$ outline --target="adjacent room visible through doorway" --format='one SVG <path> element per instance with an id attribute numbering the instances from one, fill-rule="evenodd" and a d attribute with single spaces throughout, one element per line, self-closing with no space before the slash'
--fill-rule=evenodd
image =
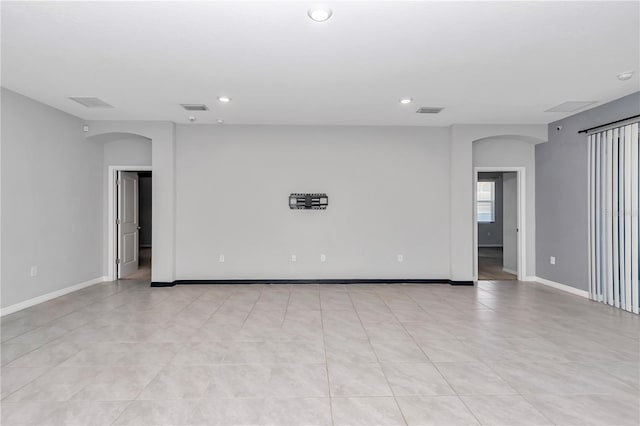
<path id="1" fill-rule="evenodd" d="M 476 194 L 477 210 L 478 280 L 517 280 L 517 261 L 518 257 L 517 248 L 518 243 L 517 230 L 517 172 L 483 172 L 478 174 Z"/>
<path id="2" fill-rule="evenodd" d="M 115 201 L 116 227 L 115 233 L 116 265 L 117 279 L 151 280 L 152 243 L 152 215 L 151 211 L 152 201 L 152 171 L 129 171 L 119 170 L 115 173 L 116 181 Z"/>

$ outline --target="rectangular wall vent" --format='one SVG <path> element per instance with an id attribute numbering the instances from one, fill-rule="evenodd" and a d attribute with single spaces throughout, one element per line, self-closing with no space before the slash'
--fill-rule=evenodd
<path id="1" fill-rule="evenodd" d="M 444 108 L 442 107 L 420 107 L 416 112 L 416 113 L 421 114 L 436 114 L 441 112 Z"/>
<path id="2" fill-rule="evenodd" d="M 179 104 L 187 111 L 206 111 L 210 109 L 206 106 L 207 105 L 202 104 Z"/>
<path id="3" fill-rule="evenodd" d="M 114 108 L 113 106 L 98 98 L 94 97 L 69 97 L 69 99 L 78 103 L 88 108 Z"/>
<path id="4" fill-rule="evenodd" d="M 568 101 L 547 110 L 544 112 L 571 112 L 579 110 L 587 107 L 596 103 L 595 101 Z"/>

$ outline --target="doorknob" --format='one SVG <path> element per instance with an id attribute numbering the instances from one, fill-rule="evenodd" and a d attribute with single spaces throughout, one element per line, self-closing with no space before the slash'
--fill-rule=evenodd
<path id="1" fill-rule="evenodd" d="M 137 226 L 137 230 L 140 230 L 142 228 L 139 226 Z"/>

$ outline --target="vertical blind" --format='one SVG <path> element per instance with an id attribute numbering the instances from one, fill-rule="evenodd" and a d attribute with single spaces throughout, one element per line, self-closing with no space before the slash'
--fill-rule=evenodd
<path id="1" fill-rule="evenodd" d="M 589 211 L 589 252 L 590 256 L 589 289 L 590 298 L 635 313 L 639 313 L 639 264 L 640 260 L 639 241 L 639 145 L 638 122 L 589 135 L 589 189 L 588 193 Z"/>

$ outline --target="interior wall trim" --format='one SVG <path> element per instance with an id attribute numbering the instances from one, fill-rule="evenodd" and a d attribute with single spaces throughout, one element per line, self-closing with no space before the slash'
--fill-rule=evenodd
<path id="1" fill-rule="evenodd" d="M 458 281 L 446 279 L 210 279 L 206 280 L 177 280 L 170 282 L 161 282 L 155 281 L 151 282 L 151 287 L 169 287 L 177 285 L 202 284 L 222 285 L 227 284 L 444 284 L 470 286 L 474 286 L 474 281 Z"/>
<path id="2" fill-rule="evenodd" d="M 75 291 L 85 288 L 89 286 L 107 281 L 107 276 L 102 276 L 57 290 L 52 292 L 29 299 L 0 309 L 0 316 L 5 316 L 30 307 L 62 296 Z"/>
<path id="3" fill-rule="evenodd" d="M 579 296 L 586 298 L 590 297 L 588 291 L 583 290 L 564 284 L 560 283 L 540 277 L 536 276 L 528 277 L 527 281 L 532 281 L 560 290 Z"/>

